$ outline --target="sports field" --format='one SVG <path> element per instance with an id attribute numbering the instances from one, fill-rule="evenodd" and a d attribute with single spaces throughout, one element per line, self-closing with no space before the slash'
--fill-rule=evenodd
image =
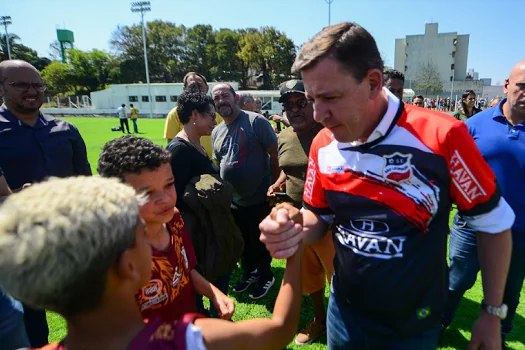
<path id="1" fill-rule="evenodd" d="M 452 324 L 443 335 L 439 349 L 466 349 L 470 338 L 470 330 L 479 312 L 482 295 L 481 281 L 480 277 L 473 288 L 467 292 Z M 94 173 L 96 173 L 96 166 L 99 153 L 104 143 L 114 138 L 121 136 L 122 132 L 112 132 L 111 127 L 119 125 L 118 118 L 66 118 L 78 127 L 86 143 L 89 160 Z M 248 297 L 247 293 L 240 295 L 233 293 L 229 293 L 236 301 L 236 310 L 232 320 L 237 321 L 259 317 L 269 318 L 273 309 L 273 303 L 278 291 L 278 282 L 282 279 L 285 263 L 281 260 L 274 260 L 272 264 L 273 270 L 276 277 L 276 284 L 265 298 L 261 300 L 253 300 Z M 510 349 L 525 349 L 525 287 L 521 294 L 522 303 L 519 307 L 514 323 L 514 329 L 507 339 L 507 343 Z M 164 120 L 157 119 L 153 120 L 145 119 L 140 119 L 138 123 L 140 132 L 139 136 L 146 137 L 165 147 L 166 143 L 163 137 Z M 57 341 L 62 339 L 66 333 L 65 323 L 61 317 L 52 313 L 48 313 L 48 321 L 50 329 L 50 341 Z M 300 328 L 307 324 L 314 315 L 308 298 L 303 298 L 303 307 L 301 313 Z M 324 335 L 312 344 L 304 347 L 299 347 L 292 343 L 287 349 L 326 349 L 326 339 Z M 236 280 L 240 275 L 239 269 L 232 274 L 232 281 Z M 328 288 L 325 293 L 328 302 Z M 384 297 L 389 298 L 386 292 Z"/>

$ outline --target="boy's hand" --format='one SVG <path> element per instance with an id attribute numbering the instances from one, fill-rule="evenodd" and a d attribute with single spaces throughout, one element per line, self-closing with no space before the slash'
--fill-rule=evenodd
<path id="1" fill-rule="evenodd" d="M 234 300 L 230 298 L 226 295 L 221 292 L 218 296 L 217 294 L 215 298 L 212 302 L 213 302 L 214 306 L 218 312 L 220 318 L 226 320 L 230 320 L 235 310 L 235 304 Z"/>
<path id="2" fill-rule="evenodd" d="M 273 208 L 270 214 L 260 223 L 259 227 L 261 232 L 260 239 L 265 245 L 272 257 L 280 259 L 285 259 L 294 255 L 303 239 L 302 223 L 302 214 L 299 209 L 288 203 L 283 203 Z"/>

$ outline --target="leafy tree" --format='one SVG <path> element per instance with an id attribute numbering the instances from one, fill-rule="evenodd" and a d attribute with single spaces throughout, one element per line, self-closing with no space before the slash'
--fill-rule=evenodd
<path id="1" fill-rule="evenodd" d="M 276 87 L 280 82 L 291 78 L 290 69 L 296 56 L 296 50 L 294 42 L 274 28 L 270 27 L 264 27 L 258 31 L 250 29 L 245 32 L 240 41 L 240 51 L 238 55 L 246 66 L 260 72 L 263 82 L 261 89 L 271 89 Z"/>
<path id="2" fill-rule="evenodd" d="M 428 95 L 429 91 L 435 94 L 439 93 L 443 91 L 443 83 L 437 66 L 431 61 L 420 65 L 420 68 L 413 81 L 416 91 L 425 91 L 425 96 Z"/>
<path id="3" fill-rule="evenodd" d="M 53 61 L 45 68 L 41 72 L 43 81 L 47 86 L 48 91 L 51 95 L 62 94 L 72 94 L 75 92 L 74 77 L 74 72 L 72 68 L 67 64 L 65 64 L 60 61 Z"/>
<path id="4" fill-rule="evenodd" d="M 196 71 L 203 75 L 209 79 L 213 79 L 210 72 L 214 61 L 216 61 L 215 46 L 215 34 L 212 27 L 209 25 L 197 25 L 187 30 L 184 40 L 185 51 L 181 56 L 182 64 L 186 69 L 186 71 Z"/>
<path id="5" fill-rule="evenodd" d="M 240 45 L 241 33 L 227 29 L 222 29 L 215 34 L 215 43 L 213 47 L 215 56 L 214 63 L 210 70 L 210 75 L 215 79 L 219 81 L 235 81 L 239 82 L 241 89 L 247 89 L 248 71 L 247 67 L 237 54 L 240 50 Z"/>
<path id="6" fill-rule="evenodd" d="M 52 62 L 49 59 L 44 57 L 39 57 L 36 51 L 22 44 L 17 42 L 21 40 L 16 34 L 10 33 L 9 38 L 12 59 L 18 59 L 23 60 L 31 64 L 40 71 Z M 5 34 L 0 36 L 0 61 L 9 59 Z"/>
<path id="7" fill-rule="evenodd" d="M 185 73 L 185 70 L 181 63 L 181 56 L 184 51 L 184 37 L 187 29 L 183 26 L 177 26 L 175 23 L 156 20 L 146 24 L 147 29 L 146 36 L 148 58 L 150 79 L 151 82 L 164 82 L 181 81 Z M 118 27 L 112 35 L 110 42 L 112 48 L 118 52 L 121 63 L 121 82 L 129 82 L 146 81 L 145 77 L 142 29 L 140 25 Z"/>

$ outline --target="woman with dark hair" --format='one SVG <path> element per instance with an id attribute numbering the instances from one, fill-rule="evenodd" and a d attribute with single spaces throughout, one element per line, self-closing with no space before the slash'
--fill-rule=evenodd
<path id="1" fill-rule="evenodd" d="M 178 97 L 177 113 L 183 128 L 169 144 L 167 148 L 171 153 L 171 163 L 177 195 L 177 201 L 176 206 L 182 216 L 197 254 L 198 265 L 196 269 L 208 278 L 204 273 L 204 259 L 200 253 L 205 234 L 200 232 L 199 217 L 184 200 L 185 191 L 193 178 L 204 174 L 219 175 L 219 167 L 212 162 L 205 149 L 200 142 L 201 136 L 209 136 L 216 125 L 215 105 L 210 96 L 200 92 L 185 92 Z M 220 289 L 224 294 L 228 294 L 231 271 L 224 274 L 210 282 Z M 201 295 L 196 295 L 197 309 L 200 313 L 205 313 Z M 217 317 L 218 312 L 210 302 L 210 316 Z"/>
<path id="2" fill-rule="evenodd" d="M 203 174 L 219 174 L 219 168 L 212 162 L 200 141 L 202 136 L 209 136 L 217 123 L 214 103 L 210 96 L 200 92 L 190 93 L 185 92 L 178 97 L 177 112 L 180 120 L 184 127 L 169 144 L 168 149 L 172 154 L 172 159 L 171 164 L 175 179 L 175 184 L 177 195 L 177 208 L 182 211 L 184 208 L 183 198 L 185 187 L 189 183 L 191 178 Z"/>
<path id="3" fill-rule="evenodd" d="M 464 121 L 481 111 L 475 106 L 476 102 L 476 93 L 472 90 L 466 90 L 462 96 L 461 103 L 461 107 L 455 112 L 453 114 L 454 117 L 459 120 Z"/>

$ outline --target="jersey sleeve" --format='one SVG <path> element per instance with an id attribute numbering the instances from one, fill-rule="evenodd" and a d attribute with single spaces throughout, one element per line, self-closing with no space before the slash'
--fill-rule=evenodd
<path id="1" fill-rule="evenodd" d="M 196 267 L 197 263 L 197 261 L 193 245 L 190 238 L 187 230 L 185 225 L 183 225 L 181 229 L 180 234 L 182 238 L 188 260 L 189 269 L 190 271 Z M 180 217 L 181 222 L 182 221 L 182 217 Z"/>
<path id="2" fill-rule="evenodd" d="M 514 214 L 512 210 L 502 197 L 494 173 L 481 154 L 464 123 L 456 123 L 450 130 L 447 136 L 447 158 L 450 181 L 450 196 L 452 200 L 458 207 L 460 213 L 467 221 L 471 227 L 479 231 L 491 233 L 497 233 L 510 228 L 514 221 Z"/>
<path id="3" fill-rule="evenodd" d="M 307 172 L 303 195 L 303 205 L 305 208 L 322 217 L 332 215 L 332 212 L 327 202 L 321 180 L 321 175 L 319 170 L 318 155 L 319 146 L 318 148 L 319 134 L 313 141 L 310 149 Z"/>

